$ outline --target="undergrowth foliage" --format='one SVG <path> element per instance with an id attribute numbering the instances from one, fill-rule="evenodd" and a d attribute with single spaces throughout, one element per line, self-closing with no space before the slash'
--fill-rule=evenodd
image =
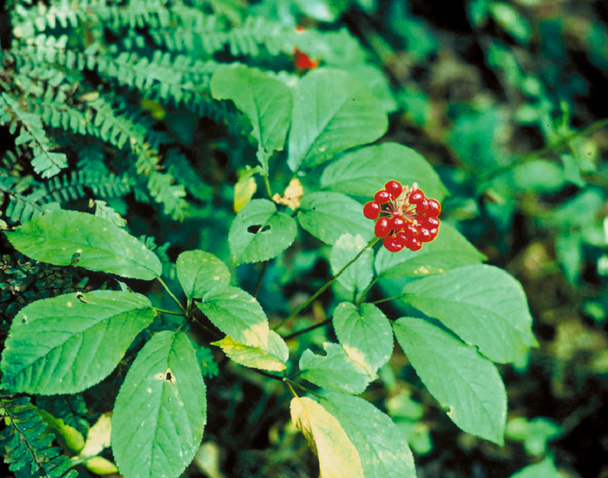
<path id="1" fill-rule="evenodd" d="M 414 461 L 406 439 L 388 415 L 367 400 L 365 393 L 390 367 L 395 338 L 424 384 L 455 424 L 467 433 L 502 445 L 507 411 L 506 393 L 495 363 L 515 363 L 534 342 L 527 303 L 520 284 L 502 269 L 482 264 L 484 257 L 457 230 L 455 222 L 443 217 L 439 232 L 440 201 L 449 193 L 429 163 L 411 148 L 389 141 L 371 145 L 387 132 L 388 114 L 396 109 L 386 78 L 348 30 L 311 29 L 265 17 L 271 1 L 250 9 L 220 2 L 172 1 L 11 2 L 11 43 L 1 52 L 0 123 L 6 126 L 13 145 L 4 152 L 0 187 L 5 235 L 17 258 L 3 261 L 3 301 L 8 304 L 1 364 L 3 395 L 0 402 L 4 425 L 0 450 L 19 476 L 76 476 L 76 468 L 84 473 L 120 473 L 127 478 L 180 477 L 205 440 L 208 418 L 223 412 L 207 405 L 222 394 L 215 376 L 234 374 L 237 367 L 283 386 L 272 391 L 317 455 L 322 476 L 415 477 Z M 363 204 L 385 184 L 397 185 L 414 185 L 397 208 L 404 219 L 379 233 L 363 214 Z M 67 276 L 81 270 L 86 279 L 58 281 L 57 289 L 28 295 L 18 312 L 13 304 L 27 289 L 24 256 L 36 264 L 50 264 Z M 312 256 L 328 261 L 330 274 L 313 289 L 288 269 Z M 283 273 L 303 291 L 303 301 L 268 299 L 269 283 Z M 306 313 L 328 289 L 333 293 L 327 319 L 312 322 Z M 84 412 L 49 405 L 45 395 L 79 403 Z M 336 340 L 315 335 L 331 322 Z M 377 241 L 388 234 L 396 242 L 380 249 Z M 257 281 L 243 277 L 260 271 Z M 419 221 L 406 230 L 404 220 Z"/>

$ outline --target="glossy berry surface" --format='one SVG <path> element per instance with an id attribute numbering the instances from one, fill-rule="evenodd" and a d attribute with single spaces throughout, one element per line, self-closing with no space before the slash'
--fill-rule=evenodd
<path id="1" fill-rule="evenodd" d="M 440 224 L 438 217 L 441 211 L 441 205 L 437 199 L 428 198 L 415 182 L 412 186 L 404 185 L 394 179 L 385 183 L 384 188 L 376 192 L 373 200 L 365 204 L 363 211 L 365 217 L 376 221 L 374 231 L 376 236 L 383 239 L 383 245 L 390 252 L 398 252 L 405 248 L 414 251 L 420 250 L 424 244 L 433 241 L 438 235 Z"/>

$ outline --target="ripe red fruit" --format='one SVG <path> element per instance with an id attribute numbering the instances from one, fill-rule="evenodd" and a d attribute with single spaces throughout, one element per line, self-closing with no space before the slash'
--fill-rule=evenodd
<path id="1" fill-rule="evenodd" d="M 381 206 L 377 203 L 373 201 L 369 201 L 371 202 L 366 203 L 363 209 L 364 216 L 369 219 L 377 219 L 379 216 L 381 210 Z"/>
<path id="2" fill-rule="evenodd" d="M 426 214 L 429 216 L 437 217 L 440 215 L 441 211 L 441 204 L 435 199 L 428 199 L 428 202 Z"/>
<path id="3" fill-rule="evenodd" d="M 389 225 L 392 230 L 397 231 L 401 230 L 406 226 L 406 222 L 404 218 L 400 216 L 393 216 L 393 217 L 389 219 Z"/>
<path id="4" fill-rule="evenodd" d="M 405 246 L 408 240 L 408 236 L 407 236 L 406 232 L 400 231 L 402 232 L 398 232 L 395 236 L 395 239 L 396 243 L 401 244 L 404 246 Z"/>
<path id="5" fill-rule="evenodd" d="M 420 228 L 419 232 L 419 236 L 417 238 L 418 241 L 423 242 L 430 242 L 431 238 L 429 230 L 423 227 L 424 228 Z"/>
<path id="6" fill-rule="evenodd" d="M 422 245 L 422 243 L 416 239 L 415 238 L 411 238 L 406 245 L 407 248 L 413 251 L 417 251 L 421 249 Z"/>
<path id="7" fill-rule="evenodd" d="M 297 69 L 304 70 L 310 70 L 316 68 L 319 64 L 319 60 L 312 60 L 309 55 L 301 51 L 298 47 L 294 47 L 294 62 Z"/>
<path id="8" fill-rule="evenodd" d="M 413 238 L 419 235 L 419 229 L 411 223 L 409 223 L 405 226 L 404 231 L 408 237 L 412 237 Z"/>
<path id="9" fill-rule="evenodd" d="M 391 230 L 389 223 L 389 219 L 386 217 L 380 217 L 376 222 L 374 230 L 375 231 L 375 235 L 380 238 L 388 236 Z"/>
<path id="10" fill-rule="evenodd" d="M 440 224 L 440 220 L 435 217 L 431 216 L 426 215 L 428 216 L 417 217 L 418 222 L 420 223 L 422 227 L 424 227 L 428 229 L 434 228 L 438 228 Z"/>
<path id="11" fill-rule="evenodd" d="M 380 204 L 384 204 L 388 202 L 391 198 L 389 193 L 385 190 L 379 190 L 374 196 L 375 203 L 376 202 Z"/>
<path id="12" fill-rule="evenodd" d="M 434 240 L 437 237 L 438 233 L 438 227 L 434 227 L 434 228 L 429 229 L 430 239 L 428 242 L 430 242 Z"/>
<path id="13" fill-rule="evenodd" d="M 397 181 L 395 180 L 390 180 L 392 181 L 388 181 L 385 185 L 385 189 L 390 195 L 393 200 L 397 199 L 402 193 L 403 192 L 403 188 L 401 184 Z"/>
<path id="14" fill-rule="evenodd" d="M 405 246 L 406 245 L 400 242 L 399 242 L 395 236 L 388 236 L 383 240 L 383 244 L 386 249 L 390 252 L 398 252 L 402 250 Z"/>
<path id="15" fill-rule="evenodd" d="M 426 197 L 425 197 L 420 200 L 420 202 L 416 204 L 416 213 L 418 214 L 422 214 L 426 213 L 428 206 L 428 201 Z"/>
<path id="16" fill-rule="evenodd" d="M 418 189 L 416 190 L 415 190 L 410 194 L 409 199 L 410 204 L 418 205 L 424 198 L 425 200 L 425 196 L 423 191 L 419 189 Z"/>

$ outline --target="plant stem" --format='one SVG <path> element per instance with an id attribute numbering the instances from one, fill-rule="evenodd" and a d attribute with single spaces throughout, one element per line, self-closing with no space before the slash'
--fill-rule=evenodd
<path id="1" fill-rule="evenodd" d="M 359 295 L 358 301 L 357 299 L 354 305 L 358 306 L 362 303 L 367 294 L 376 283 L 379 279 L 378 277 L 375 277 L 365 289 Z"/>
<path id="2" fill-rule="evenodd" d="M 310 326 L 306 328 L 292 333 L 286 336 L 282 338 L 286 341 L 287 341 L 300 335 L 329 324 L 331 322 L 332 318 L 328 318 L 323 321 L 316 324 Z"/>
<path id="3" fill-rule="evenodd" d="M 267 192 L 269 198 L 271 199 L 272 197 L 272 193 L 268 177 L 267 175 L 263 175 L 263 177 Z"/>
<path id="4" fill-rule="evenodd" d="M 362 256 L 365 251 L 377 243 L 381 238 L 375 237 L 351 260 L 333 277 L 322 286 L 306 301 L 302 304 L 285 319 L 272 329 L 276 331 L 279 329 L 297 315 L 311 303 L 328 288 L 329 288 L 334 281 L 339 278 L 342 273 Z"/>
<path id="5" fill-rule="evenodd" d="M 268 265 L 268 261 L 267 261 L 262 264 L 262 266 L 259 277 L 254 290 L 253 297 L 257 297 L 262 281 Z"/>
<path id="6" fill-rule="evenodd" d="M 401 295 L 388 298 L 381 299 L 373 302 L 370 303 L 376 305 L 377 304 L 387 302 L 394 300 L 400 299 L 407 296 L 409 294 L 401 294 Z"/>
<path id="7" fill-rule="evenodd" d="M 172 292 L 166 284 L 162 279 L 161 277 L 157 277 L 158 280 L 169 295 L 177 304 L 181 310 L 185 313 L 186 313 L 186 309 L 184 307 L 181 303 Z"/>
<path id="8" fill-rule="evenodd" d="M 158 308 L 154 307 L 154 310 L 159 313 L 161 313 L 179 316 L 184 316 L 184 313 L 182 312 L 176 312 Z"/>

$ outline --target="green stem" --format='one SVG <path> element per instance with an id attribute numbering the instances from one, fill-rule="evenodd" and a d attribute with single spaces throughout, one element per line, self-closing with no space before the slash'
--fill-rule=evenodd
<path id="1" fill-rule="evenodd" d="M 292 333 L 282 338 L 286 341 L 287 341 L 296 337 L 300 335 L 321 327 L 326 325 L 330 323 L 332 319 L 330 317 L 329 319 L 325 319 L 325 320 L 316 324 L 310 326 L 306 328 Z"/>
<path id="2" fill-rule="evenodd" d="M 371 282 L 359 295 L 358 301 L 357 299 L 354 305 L 358 306 L 362 303 L 368 293 L 371 289 L 376 283 L 379 279 L 379 277 L 375 277 Z"/>
<path id="3" fill-rule="evenodd" d="M 267 193 L 269 198 L 272 199 L 273 194 L 272 193 L 268 177 L 267 175 L 263 175 L 263 177 L 266 188 Z"/>
<path id="4" fill-rule="evenodd" d="M 154 310 L 159 313 L 170 314 L 168 315 L 184 316 L 184 313 L 182 312 L 176 312 L 158 308 L 154 307 Z"/>
<path id="5" fill-rule="evenodd" d="M 391 301 L 394 300 L 400 299 L 407 296 L 409 294 L 401 294 L 401 295 L 388 298 L 381 299 L 373 302 L 370 303 L 372 304 L 378 304 Z"/>
<path id="6" fill-rule="evenodd" d="M 285 319 L 272 329 L 276 331 L 288 322 L 295 317 L 311 303 L 328 288 L 330 287 L 333 282 L 339 278 L 342 273 L 362 256 L 365 251 L 377 243 L 381 238 L 375 237 L 350 261 L 333 277 L 322 286 L 306 301 Z"/>
<path id="7" fill-rule="evenodd" d="M 158 280 L 169 295 L 177 304 L 181 310 L 186 314 L 186 310 L 179 300 L 177 298 L 162 279 L 161 277 L 157 277 Z"/>
<path id="8" fill-rule="evenodd" d="M 262 264 L 262 266 L 259 277 L 254 290 L 253 297 L 257 297 L 263 278 L 265 273 L 268 266 L 268 261 L 267 261 Z"/>

